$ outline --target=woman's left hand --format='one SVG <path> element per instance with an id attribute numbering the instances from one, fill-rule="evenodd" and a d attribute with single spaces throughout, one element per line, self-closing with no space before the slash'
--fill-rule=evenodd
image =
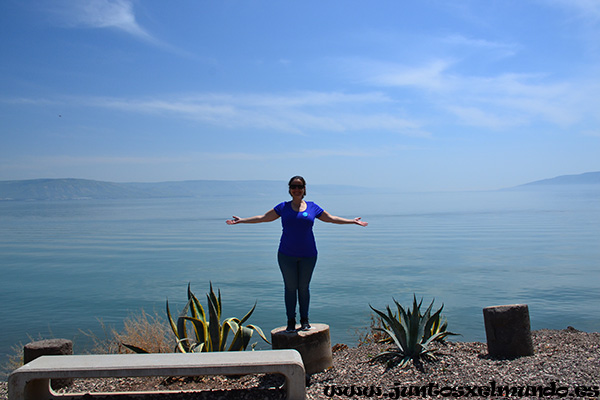
<path id="1" fill-rule="evenodd" d="M 354 223 L 361 226 L 366 227 L 368 224 L 368 222 L 361 221 L 361 219 L 362 218 L 358 217 L 354 219 Z"/>

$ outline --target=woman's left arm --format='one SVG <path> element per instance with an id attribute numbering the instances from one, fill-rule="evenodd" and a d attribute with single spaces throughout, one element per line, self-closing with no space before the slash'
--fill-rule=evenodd
<path id="1" fill-rule="evenodd" d="M 360 217 L 353 219 L 348 219 L 335 216 L 331 215 L 327 211 L 323 211 L 321 215 L 317 218 L 324 222 L 339 224 L 356 224 L 364 227 L 368 225 L 368 222 L 361 221 Z"/>

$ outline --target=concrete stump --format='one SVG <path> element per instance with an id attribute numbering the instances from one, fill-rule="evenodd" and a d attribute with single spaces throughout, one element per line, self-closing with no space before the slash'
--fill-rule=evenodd
<path id="1" fill-rule="evenodd" d="M 484 320 L 488 349 L 488 353 L 494 357 L 512 358 L 516 357 L 533 355 L 533 346 L 531 337 L 529 313 L 527 304 L 516 304 L 514 305 L 508 305 L 488 307 L 483 309 Z"/>
<path id="2" fill-rule="evenodd" d="M 65 339 L 49 339 L 27 343 L 24 348 L 23 360 L 25 365 L 26 364 L 41 356 L 48 355 L 73 355 L 73 345 L 72 341 Z M 72 384 L 73 379 L 70 378 L 66 379 L 57 379 L 51 380 L 51 387 L 56 390 L 68 386 Z"/>
<path id="3" fill-rule="evenodd" d="M 289 333 L 285 332 L 286 326 L 276 328 L 271 331 L 271 341 L 273 349 L 296 349 L 300 354 L 304 364 L 305 370 L 308 375 L 323 371 L 333 366 L 332 353 L 329 329 L 329 325 L 316 323 L 311 325 L 311 329 L 307 331 L 298 331 Z"/>

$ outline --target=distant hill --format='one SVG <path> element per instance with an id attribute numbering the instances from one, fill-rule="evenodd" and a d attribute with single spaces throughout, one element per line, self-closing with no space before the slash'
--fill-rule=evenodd
<path id="1" fill-rule="evenodd" d="M 34 179 L 36 180 L 4 181 L 0 181 L 0 200 L 51 200 L 84 199 L 98 198 L 102 199 L 131 197 L 140 197 L 145 194 L 137 189 L 116 183 L 102 182 L 90 180 L 76 179 Z"/>
<path id="2" fill-rule="evenodd" d="M 246 193 L 250 190 L 256 195 L 263 191 L 270 192 L 278 188 L 280 192 L 285 186 L 285 182 L 261 181 L 191 181 L 148 183 L 118 183 L 81 179 L 36 179 L 34 180 L 0 181 L 0 200 L 55 200 L 100 199 L 131 199 L 154 198 L 176 198 L 216 195 L 238 195 L 242 193 Z"/>
<path id="3" fill-rule="evenodd" d="M 564 175 L 548 179 L 541 180 L 528 183 L 516 187 L 535 186 L 564 185 L 587 185 L 600 184 L 600 172 L 590 172 L 574 175 Z"/>
<path id="4" fill-rule="evenodd" d="M 287 182 L 281 181 L 228 181 L 204 180 L 182 181 L 150 183 L 116 183 L 82 179 L 36 179 L 34 180 L 0 181 L 0 201 L 80 200 L 89 199 L 127 199 L 162 198 L 178 198 L 206 196 L 277 196 L 287 191 Z M 340 194 L 355 193 L 363 188 L 329 185 L 310 185 L 310 194 L 336 193 Z"/>
<path id="5" fill-rule="evenodd" d="M 28 180 L 0 181 L 0 201 L 22 201 L 108 199 L 137 199 L 160 198 L 174 198 L 218 196 L 278 196 L 287 191 L 287 182 L 281 181 L 233 181 L 199 180 L 149 183 L 119 183 L 70 178 L 68 179 L 40 179 Z M 556 187 L 568 187 L 568 185 L 600 185 L 600 172 L 590 172 L 577 175 L 568 175 L 532 182 L 509 189 Z M 310 184 L 309 189 L 310 195 L 334 194 L 340 195 L 361 193 L 367 191 L 373 193 L 375 189 L 337 185 L 328 185 Z"/>

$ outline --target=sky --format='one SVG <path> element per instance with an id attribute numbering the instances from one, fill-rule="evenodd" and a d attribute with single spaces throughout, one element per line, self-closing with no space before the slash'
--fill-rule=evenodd
<path id="1" fill-rule="evenodd" d="M 203 179 L 226 180 L 286 180 L 300 174 L 310 183 L 386 187 L 414 191 L 489 190 L 570 174 L 600 170 L 600 0 L 406 0 L 344 1 L 183 0 L 175 2 L 156 0 L 1 0 L 0 13 L 0 180 L 51 178 L 77 178 L 119 182 L 155 182 Z"/>

